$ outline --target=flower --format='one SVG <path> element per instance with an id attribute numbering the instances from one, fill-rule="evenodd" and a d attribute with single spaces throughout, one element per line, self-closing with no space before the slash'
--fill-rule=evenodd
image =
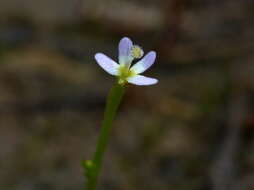
<path id="1" fill-rule="evenodd" d="M 142 76 L 144 75 L 138 75 L 145 71 L 152 66 L 154 62 L 156 57 L 156 54 L 153 50 L 148 53 L 143 57 L 144 52 L 143 51 L 141 47 L 137 45 L 133 45 L 132 41 L 129 38 L 125 37 L 120 40 L 118 49 L 119 53 L 119 63 L 117 63 L 103 53 L 97 53 L 95 54 L 95 58 L 97 62 L 106 72 L 110 74 L 118 77 L 118 83 L 121 84 L 129 83 L 137 85 L 151 85 L 155 84 L 159 81 L 158 80 L 153 78 Z M 140 60 L 132 66 L 131 65 L 132 61 L 136 59 L 141 59 L 139 58 L 143 58 Z"/>

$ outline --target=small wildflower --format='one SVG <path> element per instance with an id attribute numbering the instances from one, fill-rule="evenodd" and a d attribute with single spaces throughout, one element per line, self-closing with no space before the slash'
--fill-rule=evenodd
<path id="1" fill-rule="evenodd" d="M 112 59 L 101 53 L 96 53 L 95 58 L 97 62 L 104 70 L 110 74 L 118 77 L 118 83 L 120 84 L 131 83 L 137 85 L 151 85 L 155 84 L 159 81 L 158 80 L 153 78 L 142 76 L 144 75 L 138 75 L 145 71 L 152 66 L 154 62 L 156 57 L 156 54 L 153 50 L 148 53 L 143 57 L 144 52 L 143 51 L 141 47 L 137 45 L 133 45 L 132 41 L 129 38 L 125 37 L 120 40 L 118 51 L 119 51 L 119 64 L 112 60 Z M 134 59 L 141 59 L 139 58 L 143 58 L 140 60 L 132 66 L 131 65 Z"/>

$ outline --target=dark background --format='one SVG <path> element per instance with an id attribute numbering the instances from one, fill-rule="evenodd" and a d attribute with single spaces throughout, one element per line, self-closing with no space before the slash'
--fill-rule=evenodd
<path id="1" fill-rule="evenodd" d="M 253 23 L 254 11 L 254 4 L 253 0 L 129 0 L 0 0 L 0 189 L 7 190 L 83 190 L 84 179 L 80 165 L 81 160 L 90 158 L 95 149 L 95 143 L 98 135 L 107 93 L 115 79 L 99 68 L 94 59 L 94 53 L 102 52 L 116 59 L 118 42 L 125 35 L 143 47 L 145 52 L 152 50 L 157 51 L 157 61 L 144 75 L 158 78 L 160 82 L 156 86 L 142 87 L 129 85 L 115 121 L 106 155 L 99 189 L 105 190 L 254 190 L 254 140 L 253 136 L 254 118 L 254 27 Z"/>

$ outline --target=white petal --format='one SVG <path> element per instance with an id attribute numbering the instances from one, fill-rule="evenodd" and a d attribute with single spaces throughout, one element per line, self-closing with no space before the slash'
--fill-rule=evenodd
<path id="1" fill-rule="evenodd" d="M 127 81 L 130 83 L 137 85 L 152 85 L 157 83 L 158 81 L 158 80 L 153 78 L 147 77 L 140 75 L 135 75 L 135 76 L 127 78 Z"/>
<path id="2" fill-rule="evenodd" d="M 96 55 L 95 53 L 95 58 L 98 64 L 108 73 L 112 75 L 117 75 L 118 71 L 119 64 L 118 64 L 110 58 L 107 56 L 101 53 L 97 53 Z"/>
<path id="3" fill-rule="evenodd" d="M 156 57 L 156 53 L 153 51 L 152 51 L 147 54 L 139 61 L 134 65 L 131 68 L 132 72 L 133 71 L 137 74 L 139 74 L 143 72 L 153 65 L 154 62 Z"/>
<path id="4" fill-rule="evenodd" d="M 133 59 L 131 55 L 130 54 L 131 49 L 133 45 L 132 41 L 129 38 L 125 37 L 120 40 L 118 49 L 119 53 L 119 63 L 122 64 L 126 64 L 130 65 Z"/>

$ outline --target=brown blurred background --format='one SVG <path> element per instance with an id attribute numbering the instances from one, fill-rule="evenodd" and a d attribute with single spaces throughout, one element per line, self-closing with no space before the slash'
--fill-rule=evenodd
<path id="1" fill-rule="evenodd" d="M 147 87 L 129 86 L 115 121 L 106 155 L 99 190 L 254 190 L 254 185 L 254 53 L 254 0 L 248 0 L 103 0 L 1 0 L 0 5 L 0 190 L 83 190 L 84 179 L 80 165 L 81 160 L 90 158 L 95 148 L 95 143 L 98 135 L 107 93 L 114 80 L 97 65 L 94 59 L 94 53 L 102 52 L 116 59 L 118 42 L 124 36 L 128 36 L 136 43 L 144 47 L 145 52 L 155 50 L 158 56 L 156 63 L 145 75 L 157 78 L 161 81 L 157 85 Z"/>

